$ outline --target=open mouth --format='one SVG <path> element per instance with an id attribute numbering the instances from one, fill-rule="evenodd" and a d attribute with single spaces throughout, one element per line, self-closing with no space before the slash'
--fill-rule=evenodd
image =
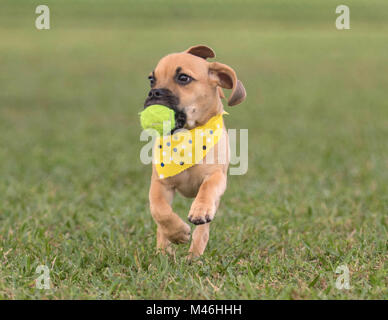
<path id="1" fill-rule="evenodd" d="M 187 117 L 184 111 L 178 109 L 179 99 L 179 98 L 174 95 L 173 95 L 171 91 L 167 89 L 160 89 L 161 93 L 162 93 L 160 97 L 148 97 L 145 101 L 144 105 L 144 109 L 152 105 L 159 104 L 167 107 L 175 111 L 175 127 L 171 132 L 172 135 L 176 130 L 183 128 L 186 122 Z"/>

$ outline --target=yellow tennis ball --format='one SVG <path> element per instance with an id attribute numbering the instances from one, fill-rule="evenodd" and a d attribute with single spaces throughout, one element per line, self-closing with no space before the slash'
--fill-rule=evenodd
<path id="1" fill-rule="evenodd" d="M 161 105 L 156 104 L 146 107 L 140 114 L 140 121 L 142 128 L 146 130 L 153 129 L 157 131 L 162 137 L 164 133 L 167 134 L 171 132 L 171 130 L 175 128 L 175 112 L 171 108 Z M 150 134 L 152 131 L 150 130 Z"/>

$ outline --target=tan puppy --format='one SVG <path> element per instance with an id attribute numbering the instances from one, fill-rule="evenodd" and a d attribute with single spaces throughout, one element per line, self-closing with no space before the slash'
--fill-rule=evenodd
<path id="1" fill-rule="evenodd" d="M 168 106 L 176 111 L 176 129 L 182 128 L 191 129 L 207 123 L 209 119 L 218 114 L 223 114 L 223 105 L 221 100 L 224 96 L 221 88 L 232 89 L 228 102 L 229 106 L 237 105 L 245 99 L 246 93 L 243 85 L 237 78 L 235 71 L 229 66 L 216 62 L 208 62 L 206 58 L 215 58 L 215 53 L 211 48 L 200 45 L 189 48 L 185 52 L 171 54 L 162 58 L 150 76 L 151 90 L 145 102 L 145 107 L 154 104 L 160 104 Z M 183 221 L 172 209 L 171 204 L 176 191 L 187 197 L 195 197 L 188 215 L 188 220 L 194 224 L 198 225 L 193 232 L 192 241 L 189 251 L 191 256 L 199 256 L 204 252 L 209 238 L 209 222 L 213 220 L 222 195 L 226 189 L 229 158 L 229 145 L 227 132 L 224 126 L 222 137 L 218 142 L 223 148 L 214 148 L 214 161 L 209 161 L 206 156 L 202 164 L 197 164 L 174 176 L 159 180 L 154 164 L 149 195 L 151 213 L 157 225 L 157 248 L 163 252 L 171 252 L 170 243 L 187 243 L 190 238 L 190 226 Z"/>

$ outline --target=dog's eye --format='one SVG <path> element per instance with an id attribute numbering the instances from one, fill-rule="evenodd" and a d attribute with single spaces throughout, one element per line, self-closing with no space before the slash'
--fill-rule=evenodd
<path id="1" fill-rule="evenodd" d="M 150 86 L 153 87 L 155 83 L 155 78 L 153 76 L 149 76 L 148 78 L 150 82 Z"/>
<path id="2" fill-rule="evenodd" d="M 179 84 L 183 84 L 184 85 L 189 83 L 194 79 L 188 75 L 184 74 L 179 74 L 177 77 L 177 81 Z"/>

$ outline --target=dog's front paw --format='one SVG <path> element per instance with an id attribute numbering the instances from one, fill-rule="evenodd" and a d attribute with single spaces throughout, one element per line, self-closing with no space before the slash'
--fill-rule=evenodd
<path id="1" fill-rule="evenodd" d="M 192 223 L 198 225 L 207 223 L 212 221 L 215 215 L 216 209 L 216 207 L 214 203 L 209 203 L 209 204 L 202 202 L 194 201 L 192 205 L 188 216 L 188 220 Z"/>
<path id="2" fill-rule="evenodd" d="M 175 244 L 186 243 L 190 240 L 191 230 L 190 226 L 184 222 L 182 221 L 180 222 L 178 226 L 173 228 L 169 230 L 164 230 L 164 234 L 167 238 L 170 241 Z"/>

